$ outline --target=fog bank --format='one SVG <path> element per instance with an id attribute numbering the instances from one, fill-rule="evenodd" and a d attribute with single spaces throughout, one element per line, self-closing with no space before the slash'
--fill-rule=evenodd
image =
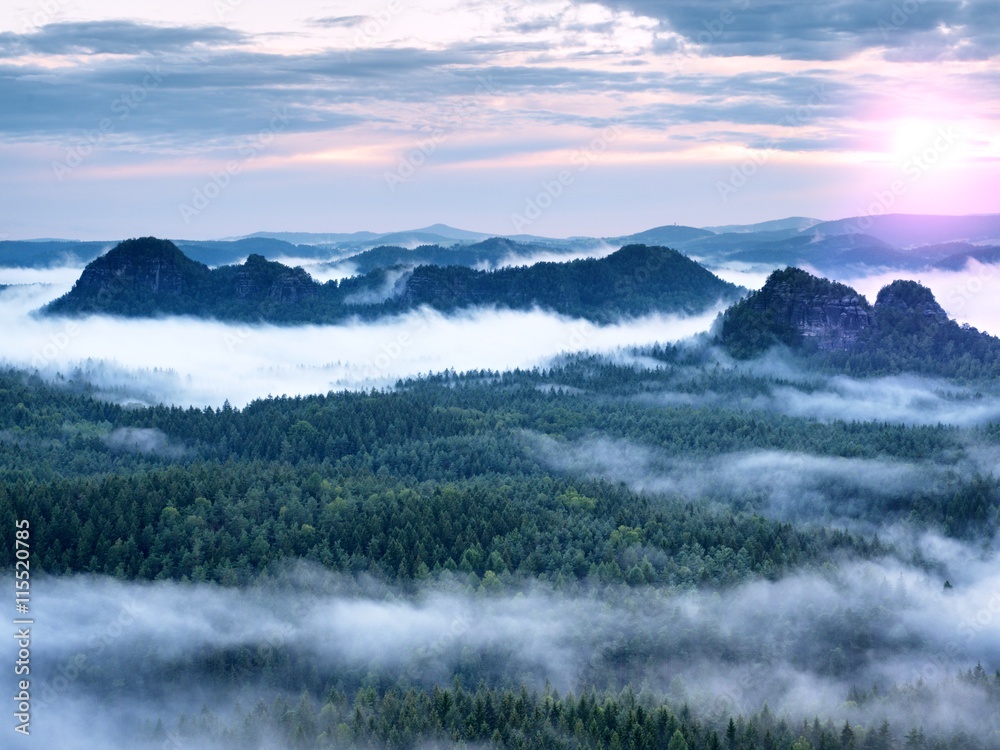
<path id="1" fill-rule="evenodd" d="M 8 332 L 0 341 L 0 362 L 17 367 L 37 369 L 48 378 L 78 376 L 93 382 L 116 399 L 217 407 L 227 400 L 237 406 L 266 395 L 294 395 L 391 385 L 401 378 L 445 370 L 528 368 L 544 364 L 559 354 L 588 350 L 608 353 L 627 346 L 683 339 L 708 328 L 722 307 L 696 316 L 655 315 L 606 326 L 542 311 L 515 311 L 479 308 L 446 315 L 427 308 L 373 322 L 356 321 L 327 326 L 240 325 L 187 318 L 135 319 L 95 316 L 78 319 L 52 319 L 32 315 L 35 310 L 68 290 L 68 285 L 14 287 L 0 293 L 0 316 Z"/>
<path id="2" fill-rule="evenodd" d="M 564 594 L 537 585 L 513 594 L 483 595 L 443 581 L 410 594 L 301 567 L 250 589 L 228 589 L 206 584 L 128 583 L 99 577 L 39 578 L 33 587 L 36 702 L 34 724 L 37 741 L 66 748 L 117 746 L 108 736 L 127 735 L 132 719 L 161 717 L 169 727 L 182 711 L 197 712 L 202 704 L 224 714 L 238 700 L 249 709 L 255 695 L 270 701 L 277 693 L 298 697 L 310 672 L 359 684 L 374 673 L 421 688 L 449 683 L 455 673 L 475 674 L 489 684 L 542 688 L 546 680 L 562 692 L 593 686 L 619 688 L 629 682 L 708 712 L 752 712 L 767 702 L 776 713 L 799 719 L 815 716 L 870 726 L 888 717 L 898 732 L 910 726 L 949 730 L 961 725 L 983 736 L 995 730 L 984 693 L 954 677 L 979 662 L 990 672 L 1000 664 L 1000 577 L 994 554 L 930 536 L 910 541 L 931 566 L 918 568 L 896 559 L 841 563 L 837 569 L 799 573 L 778 581 L 754 581 L 720 593 L 672 593 L 646 589 Z M 210 668 L 222 653 L 238 654 L 242 648 L 252 655 L 250 671 L 231 683 Z M 886 698 L 861 706 L 846 702 L 851 686 L 866 690 L 874 683 Z M 920 695 L 888 693 L 890 686 L 925 682 Z M 65 732 L 91 739 L 92 744 L 61 743 Z M 89 713 L 91 730 L 78 725 Z M 157 688 L 181 683 L 186 690 Z"/>

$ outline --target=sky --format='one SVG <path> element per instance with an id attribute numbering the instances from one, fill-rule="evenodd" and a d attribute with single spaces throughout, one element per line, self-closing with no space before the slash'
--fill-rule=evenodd
<path id="1" fill-rule="evenodd" d="M 823 3 L 764 0 L 347 0 L 340 1 L 186 0 L 157 4 L 104 0 L 7 0 L 0 13 L 0 239 L 52 237 L 111 240 L 140 234 L 192 239 L 236 236 L 258 231 L 391 231 L 442 222 L 487 233 L 616 236 L 669 223 L 702 226 L 760 221 L 794 215 L 831 219 L 857 215 L 901 179 L 908 188 L 892 205 L 898 213 L 994 213 L 1000 140 L 1000 6 L 993 0 L 832 0 Z"/>

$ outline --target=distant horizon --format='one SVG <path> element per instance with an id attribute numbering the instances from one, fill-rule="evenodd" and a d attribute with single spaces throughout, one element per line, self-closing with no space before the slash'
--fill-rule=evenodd
<path id="1" fill-rule="evenodd" d="M 749 222 L 731 222 L 713 225 L 696 225 L 679 222 L 670 222 L 641 227 L 632 231 L 615 234 L 582 234 L 576 233 L 563 236 L 537 234 L 528 232 L 493 233 L 466 226 L 458 226 L 444 222 L 437 222 L 399 229 L 379 230 L 368 227 L 356 229 L 312 230 L 297 229 L 255 230 L 242 234 L 200 237 L 184 235 L 162 236 L 163 239 L 203 242 L 218 242 L 235 241 L 254 237 L 286 234 L 345 235 L 368 233 L 375 235 L 384 235 L 423 232 L 438 226 L 457 231 L 496 237 L 510 238 L 519 235 L 529 235 L 541 238 L 564 241 L 576 238 L 585 239 L 616 239 L 663 227 L 674 226 L 712 231 L 721 227 L 748 227 L 763 224 L 802 219 L 824 223 L 843 221 L 867 217 L 863 215 L 852 215 L 826 219 L 813 216 L 789 215 Z M 0 241 L 31 242 L 115 242 L 130 238 L 146 236 L 162 237 L 148 232 L 118 237 L 100 235 L 89 237 L 47 237 L 41 236 L 7 237 L 0 234 Z M 872 218 L 883 216 L 912 216 L 942 218 L 963 218 L 1000 216 L 1000 211 L 995 212 L 945 213 L 912 213 L 894 212 L 872 215 Z"/>
<path id="2" fill-rule="evenodd" d="M 496 6 L 468 0 L 338 1 L 335 12 L 315 0 L 291 0 L 276 7 L 236 0 L 181 1 L 162 7 L 96 0 L 82 6 L 62 0 L 16 0 L 0 20 L 5 116 L 0 123 L 0 238 L 102 236 L 112 224 L 116 235 L 213 238 L 243 235 L 252 224 L 321 233 L 330 227 L 421 226 L 432 220 L 481 228 L 494 235 L 616 236 L 658 225 L 710 226 L 757 223 L 773 215 L 860 216 L 878 212 L 956 214 L 997 211 L 996 172 L 1000 157 L 1000 69 L 993 29 L 1000 25 L 1000 8 L 987 0 L 893 3 L 842 2 L 817 4 L 739 0 L 556 0 L 542 4 L 519 0 Z"/>

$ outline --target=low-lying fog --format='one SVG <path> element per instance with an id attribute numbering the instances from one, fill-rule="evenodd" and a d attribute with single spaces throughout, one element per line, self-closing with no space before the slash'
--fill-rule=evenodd
<path id="1" fill-rule="evenodd" d="M 445 316 L 428 308 L 376 322 L 357 322 L 326 326 L 281 327 L 264 325 L 245 326 L 184 318 L 126 320 L 98 315 L 75 321 L 38 318 L 30 313 L 69 290 L 82 269 L 69 267 L 50 269 L 0 269 L 0 284 L 19 284 L 0 293 L 0 316 L 7 333 L 0 341 L 0 363 L 37 369 L 50 376 L 80 374 L 106 389 L 113 398 L 217 406 L 227 399 L 236 406 L 269 394 L 300 394 L 390 385 L 400 378 L 441 370 L 504 369 L 542 365 L 559 353 L 585 351 L 609 352 L 628 346 L 679 340 L 708 329 L 722 307 L 693 317 L 655 315 L 606 327 L 541 311 L 521 312 L 479 308 Z M 988 292 L 998 267 L 972 262 L 962 272 L 936 271 L 919 273 L 891 272 L 861 279 L 846 280 L 873 300 L 879 288 L 894 278 L 913 277 L 930 286 L 951 316 L 989 332 L 1000 331 L 1000 299 Z M 853 407 L 858 395 L 849 381 L 832 382 L 823 397 L 775 393 L 775 404 L 789 413 L 823 417 Z M 898 409 L 910 410 L 909 398 L 924 398 L 902 380 L 880 385 L 881 402 L 871 406 L 878 412 L 862 418 L 893 418 Z M 767 273 L 742 267 L 719 271 L 727 279 L 754 289 L 762 284 Z M 994 416 L 993 405 L 965 405 L 959 409 Z"/>
<path id="2" fill-rule="evenodd" d="M 824 274 L 804 264 L 804 269 L 818 276 L 824 276 L 852 287 L 862 294 L 873 304 L 880 289 L 895 280 L 906 279 L 917 281 L 932 290 L 938 302 L 952 318 L 994 335 L 1000 335 L 1000 297 L 995 292 L 1000 276 L 1000 265 L 985 264 L 970 259 L 963 270 L 928 269 L 917 271 L 886 269 L 862 275 L 840 276 Z M 751 289 L 758 289 L 763 285 L 771 271 L 766 266 L 731 262 L 719 267 L 710 267 L 713 273 L 727 281 Z"/>
<path id="3" fill-rule="evenodd" d="M 296 701 L 303 684 L 276 685 L 260 671 L 228 685 L 211 680 L 204 667 L 223 651 L 247 646 L 264 659 L 308 666 L 279 673 L 356 679 L 379 672 L 417 686 L 448 683 L 456 670 L 472 667 L 488 681 L 541 688 L 547 680 L 560 691 L 634 684 L 710 712 L 759 710 L 766 701 L 774 712 L 796 718 L 826 717 L 871 726 L 888 717 L 898 733 L 911 726 L 951 729 L 961 726 L 982 736 L 997 729 L 980 690 L 955 679 L 957 670 L 1000 664 L 1000 576 L 993 547 L 986 550 L 926 535 L 902 547 L 901 559 L 917 552 L 929 565 L 918 568 L 897 557 L 867 562 L 844 560 L 837 567 L 797 573 L 778 581 L 756 581 L 715 593 L 615 589 L 562 593 L 537 585 L 514 595 L 474 594 L 458 581 L 433 584 L 410 596 L 381 585 L 346 579 L 304 566 L 250 589 L 227 589 L 207 584 L 127 583 L 99 577 L 39 578 L 33 587 L 34 642 L 38 645 L 34 723 L 41 746 L 71 749 L 110 746 L 93 742 L 93 731 L 76 723 L 108 712 L 89 696 L 114 696 L 116 716 L 161 717 L 169 729 L 182 711 L 197 713 L 203 704 L 223 714 L 250 692 L 269 700 L 280 690 Z M 849 688 L 870 689 L 874 683 L 884 697 L 861 706 L 847 703 Z M 891 685 L 915 684 L 922 679 L 927 689 L 888 694 Z M 159 683 L 199 685 L 188 690 L 159 690 Z M 92 743 L 74 744 L 73 737 L 91 737 Z M 123 719 L 115 730 L 124 733 L 129 722 Z"/>
<path id="4" fill-rule="evenodd" d="M 376 322 L 357 322 L 326 326 L 240 325 L 178 317 L 152 320 L 92 316 L 82 319 L 54 319 L 32 316 L 33 311 L 67 291 L 71 283 L 17 287 L 0 292 L 0 317 L 7 333 L 0 339 L 0 361 L 17 367 L 36 368 L 49 377 L 77 372 L 109 391 L 120 391 L 118 398 L 198 405 L 244 404 L 255 398 L 283 394 L 293 395 L 390 385 L 400 378 L 444 370 L 503 369 L 541 365 L 560 353 L 615 350 L 630 345 L 679 340 L 708 329 L 722 307 L 693 317 L 655 315 L 607 326 L 542 311 L 521 312 L 480 308 L 447 315 L 426 308 Z"/>

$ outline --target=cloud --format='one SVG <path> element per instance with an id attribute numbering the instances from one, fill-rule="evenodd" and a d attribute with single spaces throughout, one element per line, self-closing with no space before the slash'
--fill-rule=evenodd
<path id="1" fill-rule="evenodd" d="M 754 360 L 736 361 L 716 347 L 706 350 L 707 362 L 735 376 L 753 378 L 753 387 L 737 392 L 716 390 L 701 367 L 681 367 L 660 381 L 665 385 L 660 391 L 650 391 L 638 397 L 641 402 L 669 406 L 716 407 L 743 411 L 760 410 L 826 422 L 842 421 L 932 426 L 942 424 L 968 428 L 1000 419 L 1000 394 L 985 383 L 965 385 L 941 379 L 906 373 L 879 377 L 856 377 L 830 374 L 805 368 L 788 350 L 775 349 Z M 661 367 L 662 363 L 655 362 L 644 365 L 652 368 Z"/>
<path id="2" fill-rule="evenodd" d="M 174 458 L 183 456 L 187 453 L 182 447 L 171 444 L 167 435 L 159 429 L 126 427 L 115 429 L 103 438 L 104 443 L 113 450 L 137 453 L 161 455 Z"/>
<path id="3" fill-rule="evenodd" d="M 605 327 L 543 311 L 518 311 L 472 308 L 448 316 L 427 308 L 373 322 L 356 321 L 329 326 L 240 325 L 186 318 L 134 319 L 94 316 L 75 320 L 33 316 L 38 307 L 68 290 L 68 285 L 13 287 L 0 294 L 0 317 L 8 322 L 10 334 L 0 341 L 0 361 L 22 368 L 37 368 L 47 377 L 70 376 L 93 382 L 112 400 L 220 406 L 227 399 L 236 406 L 272 394 L 298 395 L 393 385 L 400 378 L 452 369 L 456 370 L 529 368 L 547 363 L 558 354 L 583 351 L 612 352 L 627 346 L 682 339 L 708 329 L 721 307 L 693 317 L 657 315 Z"/>
<path id="4" fill-rule="evenodd" d="M 541 689 L 547 679 L 560 693 L 589 686 L 619 688 L 628 682 L 701 711 L 751 712 L 768 706 L 794 723 L 815 717 L 870 726 L 888 717 L 897 733 L 921 724 L 928 733 L 963 728 L 984 738 L 994 728 L 984 692 L 954 681 L 955 670 L 1000 663 L 1000 579 L 992 555 L 928 535 L 910 541 L 927 563 L 921 568 L 893 559 L 841 562 L 822 571 L 802 571 L 777 581 L 759 580 L 714 593 L 613 589 L 559 593 L 540 585 L 493 596 L 474 595 L 442 580 L 407 593 L 301 566 L 246 589 L 174 582 L 128 583 L 100 577 L 48 577 L 33 598 L 35 725 L 42 742 L 66 732 L 95 739 L 83 748 L 116 745 L 106 737 L 79 731 L 72 708 L 90 707 L 86 725 L 115 736 L 130 730 L 132 716 L 162 718 L 169 729 L 182 711 L 197 712 L 203 704 L 225 716 L 236 699 L 248 707 L 281 693 L 297 699 L 311 679 L 321 690 L 332 681 L 352 692 L 363 678 L 380 674 L 423 687 L 450 683 L 454 674 L 471 669 L 488 684 Z M 241 649 L 250 654 L 238 683 L 209 680 L 202 665 L 230 658 Z M 851 686 L 866 690 L 876 683 L 882 697 L 865 706 L 846 703 Z M 890 686 L 925 682 L 923 691 L 891 693 Z M 160 691 L 166 681 L 191 683 L 191 691 Z M 114 715 L 97 698 L 115 690 Z M 268 661 L 288 667 L 266 671 Z"/>
<path id="5" fill-rule="evenodd" d="M 836 0 L 824 3 L 805 3 L 776 0 L 753 2 L 745 0 L 688 0 L 666 3 L 654 0 L 606 0 L 606 4 L 660 20 L 664 27 L 680 34 L 690 43 L 699 45 L 709 54 L 727 56 L 762 56 L 775 55 L 788 59 L 821 61 L 842 59 L 867 50 L 888 48 L 896 60 L 961 59 L 988 59 L 995 54 L 1000 10 L 989 0 L 954 2 L 947 0 L 917 0 L 911 3 L 875 3 L 864 0 Z"/>
<path id="6" fill-rule="evenodd" d="M 360 25 L 370 18 L 370 16 L 362 15 L 349 15 L 345 16 L 326 17 L 311 19 L 310 24 L 325 28 L 336 27 L 345 27 L 352 28 Z"/>
<path id="7" fill-rule="evenodd" d="M 286 107 L 293 113 L 287 132 L 317 132 L 366 123 L 385 123 L 404 129 L 412 123 L 414 105 L 435 127 L 441 127 L 440 112 L 451 100 L 472 96 L 483 81 L 491 81 L 496 96 L 510 98 L 563 92 L 641 94 L 684 100 L 666 103 L 652 99 L 641 107 L 633 104 L 614 117 L 605 111 L 581 110 L 577 107 L 510 108 L 502 116 L 548 126 L 554 122 L 602 128 L 612 120 L 660 132 L 665 124 L 732 122 L 747 124 L 772 124 L 804 103 L 812 87 L 828 84 L 836 95 L 811 115 L 815 118 L 839 111 L 856 98 L 848 83 L 832 83 L 828 74 L 748 72 L 732 76 L 711 74 L 690 75 L 581 65 L 575 60 L 558 57 L 544 66 L 523 64 L 514 53 L 523 40 L 493 44 L 456 39 L 434 49 L 394 43 L 345 49 L 276 50 L 273 44 L 219 27 L 165 27 L 129 21 L 96 21 L 49 25 L 23 38 L 36 54 L 113 53 L 113 58 L 95 58 L 57 73 L 31 56 L 0 68 L 0 98 L 23 102 L 0 126 L 10 136 L 74 135 L 108 115 L 111 103 L 140 84 L 153 65 L 165 78 L 121 127 L 191 148 L 190 135 L 244 135 L 259 130 L 259 119 L 274 107 Z M 7 34 L 9 56 L 26 51 L 13 34 Z M 480 105 L 477 118 L 495 120 L 499 113 Z M 203 102 L 211 95 L 213 111 L 226 116 L 205 117 Z M 612 32 L 602 26 L 592 32 L 603 38 Z M 359 16 L 340 17 L 344 28 Z M 493 138 L 479 144 L 497 147 Z M 537 51 L 552 48 L 549 39 Z"/>
<path id="8" fill-rule="evenodd" d="M 376 304 L 400 295 L 405 289 L 406 282 L 412 274 L 412 269 L 386 269 L 383 280 L 379 287 L 360 290 L 348 296 L 344 299 L 345 304 L 353 305 Z"/>
<path id="9" fill-rule="evenodd" d="M 528 452 L 548 466 L 574 475 L 625 483 L 635 490 L 678 498 L 686 502 L 715 502 L 742 506 L 749 500 L 765 513 L 785 520 L 837 522 L 866 529 L 888 515 L 888 508 L 898 506 L 901 499 L 922 491 L 945 491 L 954 485 L 954 472 L 960 470 L 954 463 L 944 464 L 886 459 L 851 458 L 778 450 L 751 450 L 722 453 L 711 456 L 674 456 L 633 441 L 599 436 L 568 442 L 532 433 L 525 435 Z M 998 457 L 995 451 L 968 459 L 964 468 L 973 469 L 992 457 L 994 466 Z"/>
<path id="10" fill-rule="evenodd" d="M 819 389 L 804 390 L 794 387 L 775 387 L 763 405 L 791 416 L 814 418 L 826 421 L 841 420 L 875 421 L 902 424 L 950 424 L 964 426 L 983 424 L 1000 419 L 1000 400 L 942 381 L 906 375 L 863 380 L 842 376 L 828 378 Z"/>
<path id="11" fill-rule="evenodd" d="M 991 293 L 1000 277 L 1000 266 L 980 263 L 971 259 L 962 270 L 956 271 L 933 269 L 924 269 L 919 271 L 891 270 L 858 278 L 841 280 L 872 300 L 876 299 L 879 289 L 897 279 L 909 279 L 917 281 L 931 289 L 939 303 L 949 315 L 960 323 L 967 324 L 1000 337 L 1000 297 Z"/>
<path id="12" fill-rule="evenodd" d="M 154 55 L 169 52 L 187 51 L 194 47 L 214 47 L 240 44 L 248 40 L 245 35 L 233 29 L 221 26 L 160 26 L 128 20 L 102 20 L 50 23 L 29 34 L 19 36 L 9 32 L 0 34 L 0 50 L 25 49 L 31 52 L 49 55 Z"/>

